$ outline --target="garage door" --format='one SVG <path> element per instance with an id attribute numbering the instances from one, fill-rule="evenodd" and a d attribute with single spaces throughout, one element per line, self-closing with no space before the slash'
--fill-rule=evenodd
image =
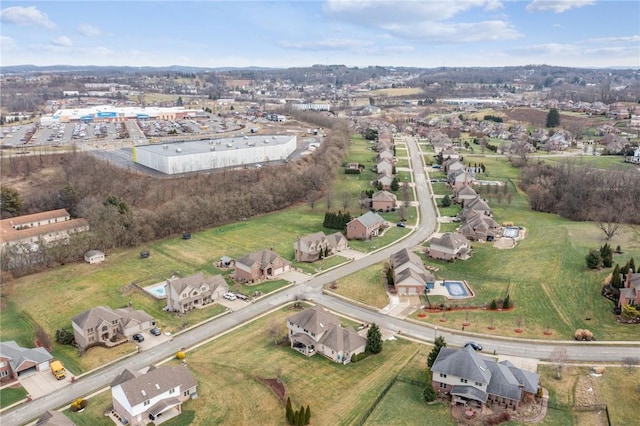
<path id="1" fill-rule="evenodd" d="M 37 372 L 36 366 L 35 366 L 28 368 L 18 372 L 18 376 L 22 378 L 27 377 Z"/>

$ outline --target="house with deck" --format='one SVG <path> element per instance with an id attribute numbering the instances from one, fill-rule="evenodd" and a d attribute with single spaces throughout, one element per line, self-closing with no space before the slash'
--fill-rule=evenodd
<path id="1" fill-rule="evenodd" d="M 417 254 L 406 248 L 404 248 L 390 256 L 390 265 L 393 274 L 394 288 L 397 294 L 402 295 L 417 295 L 424 294 L 428 284 L 434 285 L 435 280 L 434 275 L 425 268 L 423 262 Z"/>
<path id="2" fill-rule="evenodd" d="M 348 240 L 356 239 L 357 240 L 367 240 L 377 236 L 386 223 L 385 219 L 378 214 L 370 211 L 347 223 L 346 230 L 346 236 Z"/>
<path id="3" fill-rule="evenodd" d="M 471 255 L 472 250 L 470 242 L 465 236 L 459 233 L 454 233 L 448 232 L 443 234 L 439 237 L 435 237 L 430 240 L 430 246 L 426 249 L 427 253 L 430 258 L 448 261 L 458 259 L 464 260 L 468 259 Z"/>
<path id="4" fill-rule="evenodd" d="M 223 295 L 228 292 L 228 285 L 221 274 L 207 277 L 201 272 L 190 276 L 176 279 L 169 279 L 165 284 L 165 290 L 167 306 L 171 312 L 186 313 L 196 308 L 206 306 Z"/>
<path id="5" fill-rule="evenodd" d="M 135 310 L 131 307 L 116 309 L 112 309 L 107 306 L 97 306 L 77 315 L 72 318 L 72 326 L 75 340 L 78 347 L 82 350 L 95 345 L 104 345 L 108 347 L 116 345 L 137 333 L 153 328 L 155 325 L 153 318 L 143 310 Z"/>

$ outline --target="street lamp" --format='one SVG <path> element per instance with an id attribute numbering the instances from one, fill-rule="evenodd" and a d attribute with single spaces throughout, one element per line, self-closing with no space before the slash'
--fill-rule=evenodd
<path id="1" fill-rule="evenodd" d="M 437 333 L 438 327 L 436 326 L 434 326 L 434 342 L 435 344 L 435 340 L 437 339 Z"/>

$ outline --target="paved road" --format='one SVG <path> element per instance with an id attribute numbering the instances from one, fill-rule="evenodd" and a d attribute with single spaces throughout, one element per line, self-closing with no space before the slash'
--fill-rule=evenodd
<path id="1" fill-rule="evenodd" d="M 364 268 L 385 260 L 400 248 L 417 246 L 434 232 L 436 224 L 436 214 L 418 146 L 412 138 L 406 139 L 414 172 L 415 189 L 419 205 L 420 223 L 409 236 L 397 243 L 283 291 L 266 297 L 252 304 L 181 334 L 174 336 L 173 340 L 146 352 L 140 353 L 81 378 L 63 389 L 12 409 L 0 416 L 1 426 L 18 426 L 38 417 L 45 411 L 63 406 L 78 397 L 85 396 L 105 387 L 125 368 L 140 369 L 173 356 L 179 349 L 191 347 L 233 329 L 258 316 L 278 308 L 298 296 L 320 303 L 330 309 L 368 323 L 375 323 L 410 337 L 429 342 L 433 341 L 436 335 L 444 335 L 449 345 L 460 346 L 471 338 L 465 336 L 398 319 L 322 294 L 322 289 L 324 285 Z M 640 346 L 639 342 L 613 344 L 609 342 L 592 342 L 581 344 L 574 342 L 544 342 L 522 339 L 509 339 L 474 335 L 473 340 L 483 344 L 485 352 L 528 357 L 548 358 L 551 351 L 559 345 L 566 348 L 569 360 L 584 361 L 616 361 L 626 356 L 637 356 Z"/>

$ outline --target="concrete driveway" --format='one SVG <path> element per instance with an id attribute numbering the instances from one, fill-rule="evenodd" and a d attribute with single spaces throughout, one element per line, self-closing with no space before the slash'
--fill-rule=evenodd
<path id="1" fill-rule="evenodd" d="M 33 400 L 53 392 L 66 386 L 71 384 L 71 379 L 74 375 L 67 370 L 66 378 L 58 381 L 49 370 L 43 370 L 45 371 L 36 372 L 25 377 L 20 377 L 19 381 Z"/>
<path id="2" fill-rule="evenodd" d="M 153 336 L 149 331 L 145 331 L 138 334 L 143 334 L 144 341 L 140 342 L 131 341 L 139 347 L 140 351 L 145 351 L 160 345 L 169 341 L 172 339 L 172 335 L 167 335 L 163 333 L 158 336 Z"/>

